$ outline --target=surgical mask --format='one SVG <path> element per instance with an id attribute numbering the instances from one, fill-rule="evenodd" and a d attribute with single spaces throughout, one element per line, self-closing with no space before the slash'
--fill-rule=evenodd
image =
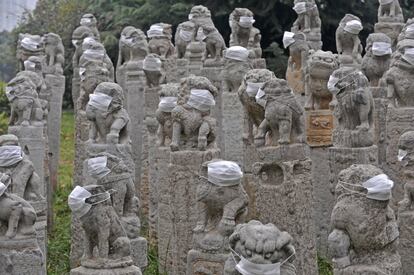
<path id="1" fill-rule="evenodd" d="M 88 105 L 95 107 L 97 109 L 105 112 L 108 111 L 108 108 L 112 101 L 112 97 L 108 95 L 102 93 L 96 92 L 97 93 L 90 94 L 89 97 Z"/>
<path id="2" fill-rule="evenodd" d="M 130 46 L 133 45 L 134 41 L 134 38 L 130 37 L 126 37 L 125 36 L 121 37 L 121 39 L 125 44 Z"/>
<path id="3" fill-rule="evenodd" d="M 20 146 L 11 145 L 7 145 L 5 146 L 1 146 L 0 149 L 0 167 L 8 167 L 13 165 L 23 160 L 23 156 L 22 151 Z"/>
<path id="4" fill-rule="evenodd" d="M 21 42 L 21 46 L 26 49 L 31 51 L 35 51 L 38 50 L 39 43 L 38 43 L 32 39 L 28 37 L 24 37 Z"/>
<path id="5" fill-rule="evenodd" d="M 248 60 L 249 54 L 249 50 L 246 49 L 246 48 L 239 46 L 235 46 L 228 48 L 225 52 L 225 56 L 226 58 L 239 61 L 243 61 L 244 62 Z"/>
<path id="6" fill-rule="evenodd" d="M 14 88 L 10 86 L 6 86 L 6 96 L 10 102 L 13 101 L 14 98 L 15 100 L 16 96 L 14 93 Z"/>
<path id="7" fill-rule="evenodd" d="M 307 9 L 306 6 L 306 2 L 300 2 L 294 5 L 293 9 L 297 14 L 301 14 L 305 13 Z"/>
<path id="8" fill-rule="evenodd" d="M 361 22 L 358 20 L 352 20 L 348 22 L 347 22 L 344 28 L 345 31 L 354 34 L 359 34 L 359 33 L 363 28 Z"/>
<path id="9" fill-rule="evenodd" d="M 213 96 L 210 92 L 211 91 L 200 89 L 192 89 L 191 92 L 190 96 L 186 104 L 200 111 L 204 112 L 208 111 L 213 107 L 215 106 L 215 100 Z"/>
<path id="10" fill-rule="evenodd" d="M 189 14 L 188 16 L 188 20 L 190 20 L 190 22 L 193 18 L 193 14 Z"/>
<path id="11" fill-rule="evenodd" d="M 285 31 L 284 34 L 283 38 L 283 42 L 284 48 L 287 48 L 295 42 L 295 39 L 293 38 L 295 34 L 292 32 Z"/>
<path id="12" fill-rule="evenodd" d="M 160 36 L 165 36 L 163 32 L 164 31 L 162 26 L 155 24 L 154 26 L 153 24 L 147 32 L 148 39 L 149 38 Z"/>
<path id="13" fill-rule="evenodd" d="M 79 71 L 80 80 L 83 81 L 85 80 L 86 76 L 85 77 L 86 72 L 86 68 L 82 67 L 81 68 L 80 66 Z"/>
<path id="14" fill-rule="evenodd" d="M 158 107 L 160 111 L 164 112 L 168 112 L 168 113 L 172 112 L 172 111 L 177 105 L 177 97 L 162 97 L 160 100 Z"/>
<path id="15" fill-rule="evenodd" d="M 216 185 L 221 186 L 231 186 L 236 185 L 240 183 L 240 179 L 243 177 L 243 173 L 241 169 L 237 163 L 230 161 L 217 161 L 208 164 L 208 181 Z"/>
<path id="16" fill-rule="evenodd" d="M 379 3 L 382 5 L 386 5 L 391 3 L 395 0 L 379 0 Z"/>
<path id="17" fill-rule="evenodd" d="M 267 102 L 265 98 L 265 93 L 260 87 L 255 97 L 255 99 L 256 103 L 257 103 L 264 108 L 266 107 L 266 104 Z"/>
<path id="18" fill-rule="evenodd" d="M 72 39 L 72 43 L 74 47 L 78 47 L 79 40 L 74 39 L 73 41 Z"/>
<path id="19" fill-rule="evenodd" d="M 0 197 L 4 194 L 7 188 L 7 187 L 4 183 L 0 182 Z"/>
<path id="20" fill-rule="evenodd" d="M 99 157 L 91 158 L 87 160 L 88 166 L 88 172 L 91 177 L 99 179 L 102 178 L 110 173 L 111 171 L 107 166 L 107 157 L 105 156 L 101 156 Z"/>
<path id="21" fill-rule="evenodd" d="M 414 36 L 414 24 L 412 24 L 408 26 L 405 32 L 406 32 L 406 35 L 410 36 Z"/>
<path id="22" fill-rule="evenodd" d="M 88 191 L 84 188 L 80 186 L 76 186 L 72 192 L 70 194 L 68 200 L 68 204 L 70 208 L 74 215 L 80 218 L 89 212 L 92 206 L 110 199 L 110 195 L 109 192 L 102 193 L 95 195 L 93 195 Z M 87 199 L 94 197 L 99 197 L 102 196 L 102 198 L 95 202 L 91 204 L 92 203 L 87 203 L 86 200 Z"/>
<path id="23" fill-rule="evenodd" d="M 251 82 L 247 82 L 246 93 L 247 93 L 249 97 L 255 97 L 257 95 L 258 91 L 265 83 L 263 82 L 259 82 L 255 83 Z"/>
<path id="24" fill-rule="evenodd" d="M 24 66 L 26 70 L 34 70 L 36 66 L 36 63 L 35 63 L 31 61 L 27 60 L 25 61 L 24 62 Z"/>
<path id="25" fill-rule="evenodd" d="M 376 56 L 383 56 L 392 54 L 391 44 L 390 43 L 382 42 L 374 42 L 372 46 L 372 53 Z"/>
<path id="26" fill-rule="evenodd" d="M 245 16 L 241 16 L 239 20 L 239 25 L 244 28 L 248 28 L 252 26 L 255 21 L 253 17 Z"/>
<path id="27" fill-rule="evenodd" d="M 391 191 L 394 185 L 393 181 L 389 179 L 387 175 L 383 174 L 375 176 L 368 180 L 362 183 L 362 187 L 361 185 L 352 184 L 340 181 L 338 181 L 338 185 L 344 189 L 354 194 L 358 194 L 359 195 L 367 197 L 365 198 L 381 201 L 386 201 L 390 200 L 391 196 Z M 355 188 L 359 188 L 363 187 L 367 190 L 367 194 L 352 189 L 347 187 L 348 186 Z"/>
<path id="28" fill-rule="evenodd" d="M 81 18 L 80 23 L 82 25 L 88 24 L 92 22 L 92 19 L 88 18 Z"/>
<path id="29" fill-rule="evenodd" d="M 414 65 L 414 48 L 409 48 L 405 49 L 404 55 L 402 57 L 403 59 L 412 65 Z"/>
<path id="30" fill-rule="evenodd" d="M 193 32 L 180 29 L 179 34 L 180 38 L 187 42 L 191 41 L 192 40 Z"/>
<path id="31" fill-rule="evenodd" d="M 204 33 L 203 28 L 200 27 L 197 32 L 196 39 L 198 41 L 204 41 L 207 37 Z"/>
<path id="32" fill-rule="evenodd" d="M 339 78 L 338 78 L 334 76 L 332 74 L 329 78 L 327 85 L 328 90 L 333 94 L 335 95 L 339 92 L 339 88 L 336 87 L 336 84 L 339 82 Z"/>
<path id="33" fill-rule="evenodd" d="M 398 151 L 398 157 L 397 157 L 400 162 L 404 160 L 404 158 L 408 155 L 408 151 L 400 149 Z"/>
<path id="34" fill-rule="evenodd" d="M 105 56 L 105 52 L 102 50 L 100 50 L 88 49 L 84 51 L 82 55 L 84 57 L 92 59 L 98 59 L 102 60 Z"/>
<path id="35" fill-rule="evenodd" d="M 159 58 L 155 57 L 147 56 L 144 60 L 143 65 L 143 69 L 147 71 L 161 71 L 162 63 L 162 62 Z"/>

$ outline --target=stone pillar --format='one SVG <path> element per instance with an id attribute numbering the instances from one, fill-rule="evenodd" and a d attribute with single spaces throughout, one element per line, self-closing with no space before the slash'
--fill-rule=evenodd
<path id="1" fill-rule="evenodd" d="M 332 145 L 332 131 L 334 123 L 334 119 L 332 113 L 332 111 L 328 110 L 310 110 L 306 112 L 306 126 L 307 124 L 306 131 L 307 131 L 306 136 L 306 140 L 308 145 L 312 147 L 324 147 Z"/>
<path id="2" fill-rule="evenodd" d="M 375 143 L 378 148 L 378 163 L 380 167 L 386 166 L 386 152 L 387 148 L 386 139 L 386 120 L 388 105 L 387 94 L 387 90 L 382 87 L 371 87 L 371 92 L 374 98 L 374 117 L 375 139 Z"/>
<path id="3" fill-rule="evenodd" d="M 317 265 L 316 243 L 313 207 L 313 194 L 314 190 L 311 176 L 312 163 L 308 146 L 303 144 L 294 144 L 290 145 L 283 145 L 276 147 L 265 147 L 258 149 L 259 158 L 258 162 L 254 164 L 254 181 L 256 192 L 255 205 L 259 220 L 265 224 L 268 223 L 278 224 L 279 228 L 290 233 L 295 241 L 294 245 L 296 249 L 296 259 L 295 263 L 297 274 L 317 274 L 318 270 Z"/>
<path id="4" fill-rule="evenodd" d="M 390 37 L 392 41 L 392 43 L 394 50 L 397 45 L 398 39 L 398 35 L 402 32 L 404 25 L 404 23 L 398 22 L 379 22 L 375 24 L 374 28 L 374 32 L 377 33 L 383 33 Z"/>
<path id="5" fill-rule="evenodd" d="M 189 60 L 187 59 L 177 59 L 177 69 L 176 67 L 177 73 L 177 77 L 176 81 L 179 82 L 181 78 L 184 78 L 188 76 L 189 74 Z"/>
<path id="6" fill-rule="evenodd" d="M 206 151 L 183 151 L 171 152 L 166 177 L 160 178 L 158 182 L 159 186 L 158 223 L 158 251 L 160 268 L 160 272 L 166 272 L 170 275 L 181 275 L 186 273 L 187 252 L 191 249 L 192 241 L 192 231 L 196 224 L 197 219 L 196 202 L 196 183 L 198 182 L 199 170 L 202 163 L 219 157 L 220 151 L 217 149 L 209 149 Z"/>
<path id="7" fill-rule="evenodd" d="M 186 275 L 190 275 L 203 274 L 206 270 L 210 273 L 207 274 L 222 274 L 224 269 L 225 263 L 229 256 L 229 253 L 214 253 L 216 254 L 209 253 L 205 253 L 201 251 L 193 249 L 189 251 L 187 261 L 187 270 Z"/>
<path id="8" fill-rule="evenodd" d="M 187 46 L 188 56 L 188 74 L 201 75 L 201 71 L 203 67 L 203 60 L 205 49 L 206 46 L 204 42 L 192 42 Z"/>
<path id="9" fill-rule="evenodd" d="M 134 266 L 123 267 L 119 268 L 111 269 L 102 269 L 90 268 L 81 266 L 79 267 L 70 271 L 70 275 L 109 275 L 113 274 L 120 275 L 142 275 L 141 271 L 138 267 Z"/>
<path id="10" fill-rule="evenodd" d="M 398 250 L 401 257 L 402 264 L 404 273 L 402 274 L 407 275 L 411 274 L 414 269 L 414 255 L 413 251 L 414 247 L 414 211 L 411 205 L 411 209 L 409 208 L 405 210 L 400 210 L 398 214 L 399 230 L 400 233 L 399 238 L 399 243 Z"/>

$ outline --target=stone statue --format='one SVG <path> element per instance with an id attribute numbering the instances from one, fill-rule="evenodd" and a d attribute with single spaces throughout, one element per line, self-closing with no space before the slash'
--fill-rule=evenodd
<path id="1" fill-rule="evenodd" d="M 11 111 L 9 125 L 12 126 L 16 125 L 27 126 L 32 125 L 39 126 L 43 125 L 43 113 L 36 89 L 36 86 L 28 76 L 20 74 L 14 78 L 7 84 L 6 91 L 6 95 L 10 103 L 11 107 Z"/>
<path id="2" fill-rule="evenodd" d="M 79 26 L 73 31 L 72 36 L 72 43 L 75 48 L 75 52 L 72 60 L 73 68 L 79 68 L 79 60 L 81 56 L 83 53 L 83 47 L 82 47 L 84 39 L 88 37 L 93 38 L 94 38 L 94 33 L 87 27 L 83 26 Z"/>
<path id="3" fill-rule="evenodd" d="M 204 39 L 202 40 L 206 43 L 205 60 L 210 59 L 217 61 L 219 61 L 223 56 L 223 52 L 226 48 L 224 40 L 222 36 L 219 32 L 214 25 L 205 25 L 201 25 L 203 26 L 198 30 L 202 30 Z"/>
<path id="4" fill-rule="evenodd" d="M 15 194 L 19 197 L 28 201 L 32 202 L 44 200 L 44 196 L 40 195 L 44 192 L 42 185 L 42 181 L 36 172 L 33 163 L 23 151 L 19 144 L 18 138 L 15 135 L 7 134 L 0 136 L 0 173 L 6 173 L 10 178 L 10 184 L 8 187 L 9 192 Z"/>
<path id="5" fill-rule="evenodd" d="M 171 41 L 172 35 L 172 25 L 164 23 L 159 23 L 151 26 L 147 33 L 149 40 L 148 44 L 149 48 L 149 52 L 159 55 L 162 59 L 167 59 L 173 56 L 175 51 L 174 46 Z"/>
<path id="6" fill-rule="evenodd" d="M 296 270 L 293 263 L 295 258 L 295 250 L 292 237 L 286 231 L 281 231 L 274 225 L 269 223 L 265 225 L 259 221 L 253 220 L 245 224 L 241 224 L 237 226 L 234 232 L 230 237 L 230 245 L 232 252 L 225 264 L 224 275 L 257 274 L 269 274 L 292 275 L 296 275 Z"/>
<path id="7" fill-rule="evenodd" d="M 43 36 L 44 40 L 44 44 L 46 57 L 46 65 L 44 69 L 45 74 L 56 74 L 61 75 L 63 74 L 64 56 L 64 48 L 60 36 L 54 33 L 48 33 Z"/>
<path id="8" fill-rule="evenodd" d="M 354 67 L 347 67 L 345 66 L 333 72 L 328 83 L 328 89 L 334 94 L 334 98 L 330 105 L 333 110 L 337 123 L 333 134 L 335 147 L 367 147 L 372 145 L 374 137 L 373 130 L 374 125 L 373 118 L 373 106 L 374 108 L 373 98 L 369 86 L 368 80 L 360 70 Z"/>
<path id="9" fill-rule="evenodd" d="M 97 21 L 94 15 L 92 14 L 84 14 L 81 19 L 80 21 L 80 25 L 88 28 L 92 31 L 94 39 L 98 41 L 100 40 L 100 36 L 99 32 L 97 28 Z"/>
<path id="10" fill-rule="evenodd" d="M 410 211 L 414 211 L 414 174 L 412 169 L 414 165 L 414 131 L 406 131 L 400 138 L 398 144 L 398 148 L 399 150 L 398 155 L 398 159 L 401 163 L 404 168 L 404 172 L 406 179 L 404 190 L 404 196 L 403 200 L 399 202 L 399 212 Z"/>
<path id="11" fill-rule="evenodd" d="M 274 78 L 263 84 L 265 85 L 261 88 L 262 92 L 256 95 L 256 101 L 264 107 L 265 111 L 264 118 L 259 127 L 258 132 L 254 139 L 256 146 L 261 147 L 266 145 L 275 146 L 296 143 L 304 143 L 304 111 L 302 106 L 297 101 L 292 91 L 285 80 L 276 78 Z M 266 144 L 265 139 L 268 139 L 270 144 Z"/>
<path id="12" fill-rule="evenodd" d="M 392 42 L 390 38 L 386 35 L 382 33 L 373 33 L 368 36 L 365 50 L 366 52 L 362 60 L 362 72 L 366 75 L 370 82 L 371 87 L 378 87 L 380 80 L 389 68 L 391 59 L 392 49 Z"/>
<path id="13" fill-rule="evenodd" d="M 172 111 L 173 129 L 172 140 L 170 145 L 171 151 L 177 151 L 184 148 L 188 149 L 193 148 L 197 148 L 202 151 L 215 146 L 215 127 L 216 123 L 215 119 L 210 116 L 210 109 L 215 106 L 215 98 L 218 93 L 217 88 L 206 78 L 192 75 L 181 80 L 180 88 L 178 96 L 177 105 Z"/>
<path id="14" fill-rule="evenodd" d="M 19 33 L 18 38 L 17 46 L 16 55 L 18 62 L 18 67 L 19 71 L 20 71 L 24 69 L 24 61 L 25 61 L 31 56 L 43 56 L 45 52 L 44 44 L 41 36 L 37 35 L 33 35 L 25 33 L 26 34 Z"/>
<path id="15" fill-rule="evenodd" d="M 361 64 L 362 58 L 361 54 L 363 49 L 361 42 L 359 38 L 359 33 L 363 28 L 360 18 L 354 15 L 350 14 L 346 14 L 344 18 L 340 22 L 338 27 L 336 31 L 336 45 L 339 56 L 340 63 L 341 65 L 345 64 L 350 65 L 357 65 Z"/>
<path id="16" fill-rule="evenodd" d="M 354 164 L 339 173 L 338 180 L 335 191 L 336 200 L 331 217 L 331 225 L 333 229 L 328 238 L 329 249 L 333 259 L 334 274 L 348 275 L 359 274 L 402 274 L 400 256 L 397 252 L 399 232 L 394 212 L 389 204 L 393 182 L 384 174 L 382 170 L 372 165 Z"/>
<path id="17" fill-rule="evenodd" d="M 306 104 L 304 108 L 307 110 L 320 110 L 329 109 L 329 104 L 332 99 L 332 95 L 327 86 L 330 75 L 337 69 L 339 68 L 338 56 L 329 51 L 327 52 L 319 50 L 315 52 L 311 49 L 307 63 L 305 83 L 305 92 L 308 98 Z"/>
<path id="18" fill-rule="evenodd" d="M 213 160 L 203 164 L 200 173 L 200 180 L 197 189 L 198 217 L 197 223 L 194 229 L 194 249 L 199 249 L 203 251 L 218 252 L 228 252 L 228 238 L 235 228 L 237 220 L 238 222 L 242 215 L 247 213 L 248 197 L 241 183 L 243 174 L 239 166 L 234 162 L 218 160 Z"/>
<path id="19" fill-rule="evenodd" d="M 161 85 L 161 89 L 159 93 L 159 98 L 160 98 L 158 107 L 156 111 L 155 116 L 158 122 L 158 128 L 157 132 L 158 142 L 157 146 L 166 146 L 166 141 L 171 141 L 172 139 L 173 122 L 171 113 L 177 105 L 177 101 L 178 93 L 180 88 L 180 84 L 176 83 L 169 83 Z"/>
<path id="20" fill-rule="evenodd" d="M 406 39 L 414 39 L 414 18 L 409 18 L 399 34 L 397 34 L 398 38 L 398 42 L 402 41 Z"/>
<path id="21" fill-rule="evenodd" d="M 195 33 L 197 33 L 197 32 L 200 27 L 213 25 L 214 27 L 214 24 L 211 18 L 211 14 L 210 10 L 206 7 L 201 5 L 195 5 L 197 6 L 193 6 L 188 17 L 190 21 L 194 23 L 196 27 L 195 29 Z"/>
<path id="22" fill-rule="evenodd" d="M 306 37 L 306 40 L 310 48 L 314 50 L 321 50 L 322 46 L 321 35 L 321 21 L 318 8 L 314 0 L 295 0 L 293 9 L 297 14 L 298 16 L 291 29 L 291 32 L 296 33 L 304 33 Z"/>
<path id="23" fill-rule="evenodd" d="M 163 63 L 159 55 L 152 53 L 148 55 L 144 59 L 143 63 L 143 67 L 144 71 L 147 81 L 147 86 L 150 87 L 157 87 L 164 83 L 166 83 L 166 72 L 164 68 Z"/>
<path id="24" fill-rule="evenodd" d="M 229 21 L 231 30 L 230 41 L 229 43 L 230 47 L 235 46 L 241 46 L 250 50 L 253 54 L 254 58 L 261 58 L 262 54 L 262 51 L 260 43 L 261 41 L 261 34 L 259 29 L 253 27 L 253 23 L 255 22 L 253 13 L 248 9 L 244 8 L 237 8 L 230 14 Z"/>
<path id="25" fill-rule="evenodd" d="M 196 27 L 194 23 L 190 21 L 185 21 L 187 22 L 180 23 L 177 28 L 175 35 L 175 45 L 177 52 L 177 58 L 181 59 L 186 57 L 187 46 L 194 40 L 195 36 L 195 27 Z"/>
<path id="26" fill-rule="evenodd" d="M 231 93 L 237 93 L 238 90 L 246 73 L 250 70 L 253 69 L 252 65 L 249 60 L 249 55 L 250 55 L 249 51 L 245 48 L 240 46 L 234 46 L 225 50 L 224 59 L 225 61 L 223 74 L 224 84 L 224 90 Z"/>
<path id="27" fill-rule="evenodd" d="M 379 0 L 378 19 L 379 22 L 392 22 L 390 23 L 399 22 L 404 22 L 404 19 L 401 7 L 400 8 L 399 0 Z"/>
<path id="28" fill-rule="evenodd" d="M 238 93 L 240 100 L 248 117 L 248 124 L 247 133 L 244 133 L 244 138 L 249 144 L 253 144 L 254 140 L 254 128 L 257 130 L 264 119 L 264 113 L 265 115 L 264 107 L 256 102 L 255 97 L 264 84 L 275 77 L 274 73 L 266 69 L 254 69 L 247 72 L 243 79 L 242 83 L 239 88 Z"/>
<path id="29" fill-rule="evenodd" d="M 121 66 L 130 62 L 137 62 L 141 61 L 146 57 L 149 52 L 147 39 L 145 34 L 141 30 L 136 28 L 132 26 L 128 26 L 123 29 L 121 33 L 121 37 L 119 41 L 119 51 L 117 65 L 117 69 L 121 67 Z"/>
<path id="30" fill-rule="evenodd" d="M 11 179 L 9 175 L 0 172 L 0 209 L 2 209 L 0 216 L 0 223 L 1 227 L 6 227 L 6 231 L 0 231 L 0 239 L 6 238 L 7 239 L 13 239 L 20 240 L 26 238 L 31 238 L 36 237 L 36 232 L 34 226 L 36 219 L 36 214 L 34 208 L 24 199 L 14 194 L 8 192 L 8 187 L 11 183 Z"/>
<path id="31" fill-rule="evenodd" d="M 86 115 L 90 123 L 89 139 L 88 143 L 115 144 L 126 144 L 130 142 L 128 134 L 128 129 L 129 117 L 127 112 L 123 105 L 124 98 L 122 89 L 118 84 L 109 82 L 101 82 L 96 88 L 93 94 L 92 93 L 86 108 Z"/>

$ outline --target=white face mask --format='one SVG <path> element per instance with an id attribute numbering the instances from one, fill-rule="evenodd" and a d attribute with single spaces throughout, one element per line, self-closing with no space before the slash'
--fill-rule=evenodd
<path id="1" fill-rule="evenodd" d="M 339 81 L 339 78 L 335 77 L 336 76 L 331 75 L 328 81 L 327 86 L 328 90 L 333 94 L 335 95 L 339 92 L 339 88 L 336 87 L 336 85 Z"/>
<path id="2" fill-rule="evenodd" d="M 94 178 L 98 179 L 102 178 L 110 173 L 111 171 L 107 166 L 107 157 L 105 156 L 99 156 L 101 157 L 92 158 L 88 159 L 88 174 Z"/>
<path id="3" fill-rule="evenodd" d="M 408 155 L 408 151 L 400 149 L 398 151 L 398 161 L 402 162 L 407 155 Z"/>
<path id="4" fill-rule="evenodd" d="M 106 112 L 112 101 L 112 97 L 108 95 L 102 93 L 96 92 L 97 93 L 90 94 L 89 97 L 88 105 L 92 106 L 99 110 Z"/>
<path id="5" fill-rule="evenodd" d="M 31 71 L 35 69 L 36 65 L 37 64 L 28 60 L 26 60 L 25 62 L 24 60 L 24 65 L 25 69 Z"/>
<path id="6" fill-rule="evenodd" d="M 394 184 L 392 180 L 389 179 L 387 175 L 383 174 L 380 174 L 370 179 L 362 184 L 362 186 L 366 188 L 368 190 L 367 197 L 368 198 L 376 200 L 385 201 L 390 199 L 391 197 L 391 188 L 392 190 Z"/>
<path id="7" fill-rule="evenodd" d="M 96 60 L 102 60 L 105 56 L 105 52 L 102 50 L 101 50 L 88 49 L 84 51 L 82 55 L 84 57 Z"/>
<path id="8" fill-rule="evenodd" d="M 255 97 L 260 89 L 262 88 L 265 83 L 263 82 L 254 83 L 252 82 L 246 82 L 247 86 L 246 88 L 246 92 L 249 96 L 250 97 Z"/>
<path id="9" fill-rule="evenodd" d="M 409 36 L 414 36 L 414 24 L 412 24 L 408 26 L 406 30 L 406 35 Z"/>
<path id="10" fill-rule="evenodd" d="M 193 18 L 193 14 L 189 14 L 188 16 L 188 20 L 190 20 L 190 22 Z"/>
<path id="11" fill-rule="evenodd" d="M 295 39 L 293 38 L 295 34 L 292 32 L 285 31 L 284 33 L 283 40 L 283 44 L 285 49 L 287 48 L 295 42 Z"/>
<path id="12" fill-rule="evenodd" d="M 161 71 L 162 63 L 162 62 L 159 58 L 147 56 L 144 60 L 143 65 L 143 69 L 147 71 Z"/>
<path id="13" fill-rule="evenodd" d="M 300 2 L 294 5 L 293 9 L 297 14 L 301 14 L 305 13 L 307 9 L 306 6 L 306 2 Z"/>
<path id="14" fill-rule="evenodd" d="M 204 33 L 203 28 L 200 27 L 197 32 L 196 39 L 198 41 L 204 41 L 207 37 Z"/>
<path id="15" fill-rule="evenodd" d="M 241 16 L 239 20 L 239 25 L 244 28 L 248 28 L 252 26 L 255 21 L 253 17 L 245 16 Z"/>
<path id="16" fill-rule="evenodd" d="M 6 86 L 6 96 L 10 102 L 14 99 L 16 98 L 16 96 L 14 92 L 14 88 L 10 86 Z"/>
<path id="17" fill-rule="evenodd" d="M 359 20 L 352 20 L 348 22 L 347 22 L 344 28 L 345 31 L 354 34 L 359 34 L 359 32 L 364 28 Z"/>
<path id="18" fill-rule="evenodd" d="M 7 185 L 6 185 L 2 182 L 0 182 L 0 197 L 4 194 L 8 187 Z"/>
<path id="19" fill-rule="evenodd" d="M 92 22 L 92 19 L 88 18 L 81 18 L 80 23 L 80 25 L 86 25 Z"/>
<path id="20" fill-rule="evenodd" d="M 95 195 L 93 195 L 88 191 L 84 188 L 80 186 L 76 186 L 72 192 L 70 194 L 68 200 L 68 204 L 70 208 L 74 215 L 80 218 L 86 214 L 88 213 L 92 206 L 110 199 L 110 195 L 109 192 L 102 193 Z M 102 197 L 97 201 L 91 204 L 86 202 L 86 198 L 87 199 L 93 197 Z"/>
<path id="21" fill-rule="evenodd" d="M 246 49 L 246 48 L 239 46 L 235 46 L 228 48 L 225 52 L 225 57 L 229 59 L 240 61 L 244 61 L 242 62 L 248 61 L 249 55 L 249 50 Z"/>
<path id="22" fill-rule="evenodd" d="M 4 146 L 0 146 L 0 167 L 8 167 L 17 163 L 23 160 L 23 156 L 22 151 L 20 146 L 8 145 Z"/>
<path id="23" fill-rule="evenodd" d="M 372 53 L 376 56 L 383 56 L 392 54 L 391 44 L 390 43 L 382 42 L 374 42 L 372 46 Z"/>
<path id="24" fill-rule="evenodd" d="M 153 24 L 147 32 L 147 34 L 148 38 L 157 37 L 161 37 L 165 36 L 163 32 L 164 31 L 162 26 L 155 24 L 154 26 Z"/>
<path id="25" fill-rule="evenodd" d="M 79 40 L 74 39 L 73 41 L 72 39 L 72 42 L 73 46 L 77 48 L 79 43 Z"/>
<path id="26" fill-rule="evenodd" d="M 160 101 L 158 107 L 160 111 L 170 113 L 177 105 L 177 97 L 163 97 L 159 99 L 161 100 Z"/>
<path id="27" fill-rule="evenodd" d="M 267 102 L 265 98 L 265 92 L 260 88 L 257 93 L 255 97 L 256 103 L 257 103 L 264 108 L 266 107 L 266 104 Z"/>
<path id="28" fill-rule="evenodd" d="M 240 183 L 240 179 L 243 177 L 243 173 L 237 163 L 230 161 L 217 161 L 208 164 L 208 181 L 216 185 L 221 186 L 231 186 L 236 185 Z"/>
<path id="29" fill-rule="evenodd" d="M 391 3 L 395 0 L 379 0 L 379 3 L 382 5 L 386 5 Z"/>
<path id="30" fill-rule="evenodd" d="M 187 102 L 188 105 L 200 111 L 204 112 L 208 111 L 213 107 L 215 106 L 215 101 L 214 96 L 209 92 L 211 91 L 200 89 L 192 89 L 191 92 L 190 96 Z"/>
<path id="31" fill-rule="evenodd" d="M 36 51 L 38 49 L 39 45 L 40 44 L 28 37 L 24 37 L 21 42 L 21 46 L 26 49 L 32 51 Z"/>
<path id="32" fill-rule="evenodd" d="M 179 34 L 180 38 L 187 42 L 191 41 L 193 36 L 193 32 L 180 29 Z"/>
<path id="33" fill-rule="evenodd" d="M 414 65 L 414 48 L 409 48 L 405 49 L 404 55 L 402 57 L 403 59 L 412 65 Z"/>

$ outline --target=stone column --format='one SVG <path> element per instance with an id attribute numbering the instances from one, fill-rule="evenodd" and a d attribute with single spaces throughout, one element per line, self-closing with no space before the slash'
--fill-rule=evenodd
<path id="1" fill-rule="evenodd" d="M 188 74 L 201 75 L 201 71 L 203 67 L 203 60 L 205 49 L 206 46 L 204 42 L 192 42 L 188 45 L 187 49 L 188 59 Z"/>
<path id="2" fill-rule="evenodd" d="M 398 250 L 401 257 L 402 264 L 404 273 L 402 274 L 407 275 L 411 274 L 414 269 L 414 256 L 413 252 L 414 246 L 414 225 L 413 227 L 414 221 L 414 209 L 411 204 L 410 206 L 404 209 L 400 208 L 398 215 L 399 231 L 400 232 L 399 239 L 399 243 Z"/>
<path id="3" fill-rule="evenodd" d="M 179 82 L 181 78 L 184 78 L 188 76 L 189 74 L 189 60 L 187 59 L 181 58 L 183 59 L 178 59 L 176 60 L 177 66 L 176 68 L 177 72 L 177 77 L 176 82 Z"/>
<path id="4" fill-rule="evenodd" d="M 371 87 L 371 92 L 374 98 L 374 116 L 375 138 L 375 143 L 378 148 L 378 165 L 381 167 L 386 166 L 386 153 L 387 149 L 386 132 L 387 134 L 386 128 L 387 112 L 388 106 L 388 102 L 386 93 L 387 93 L 386 89 L 382 87 Z"/>

